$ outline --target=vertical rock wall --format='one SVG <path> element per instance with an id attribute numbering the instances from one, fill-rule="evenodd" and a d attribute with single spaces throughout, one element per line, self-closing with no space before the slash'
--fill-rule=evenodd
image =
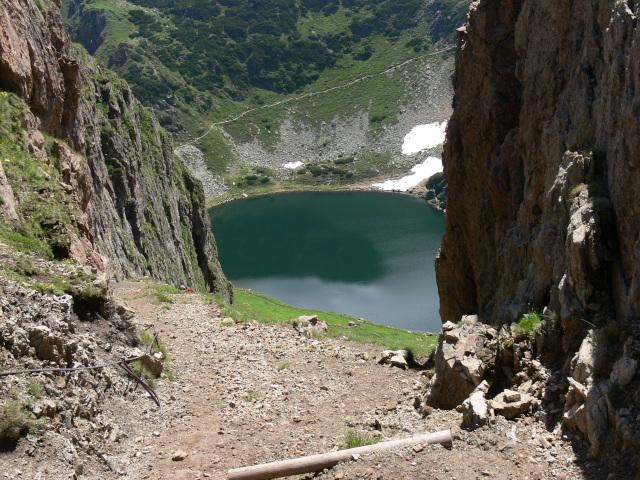
<path id="1" fill-rule="evenodd" d="M 227 299 L 232 297 L 231 289 L 220 268 L 201 186 L 174 155 L 171 139 L 159 126 L 155 118 L 134 99 L 126 82 L 97 64 L 86 52 L 74 50 L 63 27 L 59 9 L 60 3 L 47 0 L 2 0 L 0 11 L 0 89 L 18 94 L 29 105 L 30 112 L 25 120 L 27 142 L 36 137 L 35 132 L 57 137 L 56 151 L 63 179 L 77 200 L 81 215 L 76 220 L 80 239 L 71 245 L 70 254 L 99 270 L 107 268 L 120 277 L 150 275 L 174 284 L 183 283 L 217 292 Z M 37 149 L 38 145 L 29 145 L 30 150 Z"/>
<path id="2" fill-rule="evenodd" d="M 513 320 L 526 309 L 548 305 L 560 313 L 566 325 L 577 311 L 614 315 L 621 319 L 637 319 L 639 302 L 640 207 L 636 197 L 640 184 L 638 172 L 640 99 L 636 91 L 640 78 L 640 45 L 637 24 L 638 1 L 580 0 L 561 2 L 550 0 L 480 0 L 471 4 L 468 23 L 458 31 L 458 49 L 456 57 L 454 113 L 449 123 L 443 161 L 449 184 L 445 238 L 436 265 L 443 321 L 457 321 L 462 314 L 478 313 L 487 323 Z"/>

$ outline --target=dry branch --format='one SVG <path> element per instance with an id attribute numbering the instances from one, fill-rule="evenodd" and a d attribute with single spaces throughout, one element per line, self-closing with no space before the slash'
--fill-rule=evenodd
<path id="1" fill-rule="evenodd" d="M 439 443 L 446 447 L 452 447 L 452 439 L 450 429 L 438 432 L 426 434 L 349 449 L 298 458 L 290 460 L 281 461 L 229 470 L 228 475 L 228 480 L 263 480 L 317 471 L 334 466 L 340 462 L 349 459 L 355 454 L 362 455 L 384 450 L 421 444 L 434 444 Z"/>

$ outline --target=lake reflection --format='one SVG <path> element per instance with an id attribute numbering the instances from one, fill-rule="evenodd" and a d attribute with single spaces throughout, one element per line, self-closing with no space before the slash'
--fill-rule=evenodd
<path id="1" fill-rule="evenodd" d="M 212 228 L 217 240 L 221 264 L 226 275 L 234 284 L 270 295 L 295 306 L 344 313 L 376 322 L 412 330 L 437 331 L 440 326 L 438 311 L 439 305 L 433 264 L 444 228 L 444 216 L 426 205 L 424 201 L 403 195 L 368 192 L 342 192 L 338 193 L 301 193 L 264 196 L 227 203 L 211 210 Z"/>

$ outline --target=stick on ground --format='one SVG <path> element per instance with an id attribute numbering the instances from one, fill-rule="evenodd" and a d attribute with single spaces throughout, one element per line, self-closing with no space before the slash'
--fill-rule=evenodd
<path id="1" fill-rule="evenodd" d="M 432 444 L 439 443 L 448 448 L 452 447 L 452 439 L 450 429 L 438 432 L 426 434 L 349 449 L 298 458 L 290 460 L 281 461 L 229 470 L 228 475 L 228 480 L 263 480 L 317 471 L 334 466 L 340 462 L 348 459 L 355 454 L 363 455 L 379 451 L 425 443 Z"/>

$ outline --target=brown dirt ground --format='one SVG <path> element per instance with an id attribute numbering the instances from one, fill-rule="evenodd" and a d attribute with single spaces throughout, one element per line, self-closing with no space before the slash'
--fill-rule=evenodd
<path id="1" fill-rule="evenodd" d="M 424 390 L 426 378 L 420 369 L 403 370 L 376 364 L 375 357 L 381 348 L 330 338 L 308 338 L 300 335 L 289 325 L 262 325 L 253 323 L 223 326 L 220 306 L 203 302 L 201 295 L 187 294 L 174 296 L 177 302 L 167 307 L 151 296 L 137 297 L 147 289 L 144 283 L 123 283 L 115 285 L 115 296 L 135 310 L 139 325 L 154 324 L 174 360 L 167 368 L 175 374 L 175 380 L 160 380 L 157 392 L 162 401 L 163 414 L 147 395 L 109 395 L 101 411 L 117 425 L 105 442 L 106 452 L 65 462 L 64 458 L 72 448 L 61 439 L 21 440 L 14 451 L 3 454 L 0 478 L 183 479 L 226 479 L 229 469 L 337 450 L 347 429 L 379 436 L 386 440 L 449 429 L 455 438 L 451 450 L 435 444 L 421 450 L 408 447 L 360 457 L 320 472 L 294 478 L 331 480 L 344 479 L 616 479 L 630 478 L 622 466 L 615 474 L 604 464 L 584 460 L 582 446 L 573 444 L 558 429 L 552 433 L 531 417 L 510 421 L 497 417 L 491 425 L 470 432 L 460 428 L 461 413 L 436 410 L 424 418 L 414 408 L 414 398 Z M 88 442 L 82 430 L 91 426 L 78 423 L 75 446 Z M 181 460 L 172 459 L 179 450 L 186 456 Z M 69 463 L 75 464 L 75 471 L 69 473 Z"/>
<path id="2" fill-rule="evenodd" d="M 329 338 L 316 339 L 300 336 L 289 326 L 249 324 L 222 326 L 220 309 L 216 304 L 204 304 L 197 295 L 176 295 L 178 302 L 167 309 L 154 303 L 154 297 L 133 298 L 141 289 L 141 284 L 117 284 L 114 293 L 136 311 L 140 323 L 154 323 L 174 357 L 171 369 L 176 375 L 176 381 L 164 382 L 158 390 L 163 401 L 164 413 L 155 412 L 149 399 L 151 415 L 143 422 L 128 425 L 128 437 L 122 440 L 130 456 L 125 468 L 132 479 L 225 479 L 229 469 L 336 450 L 348 429 L 382 435 L 387 440 L 450 428 L 455 439 L 452 450 L 435 444 L 417 452 L 410 448 L 364 456 L 355 461 L 345 462 L 318 474 L 308 474 L 305 478 L 448 479 L 494 478 L 499 479 L 586 479 L 607 478 L 611 472 L 601 463 L 583 461 L 582 452 L 531 418 L 510 422 L 499 418 L 490 426 L 471 432 L 460 429 L 461 413 L 436 410 L 426 418 L 413 409 L 413 399 L 424 387 L 426 380 L 419 370 L 402 370 L 375 364 L 374 359 L 380 348 Z M 178 450 L 186 451 L 187 457 L 179 462 L 171 459 Z M 515 431 L 515 442 L 506 435 Z"/>

